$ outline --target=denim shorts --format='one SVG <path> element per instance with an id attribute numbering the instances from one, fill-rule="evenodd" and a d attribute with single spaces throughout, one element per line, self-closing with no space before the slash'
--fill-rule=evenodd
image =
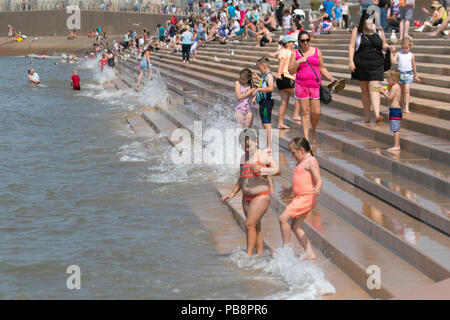
<path id="1" fill-rule="evenodd" d="M 400 78 L 399 83 L 402 84 L 412 84 L 414 80 L 414 75 L 413 71 L 400 71 Z"/>
<path id="2" fill-rule="evenodd" d="M 389 120 L 390 126 L 391 131 L 394 132 L 398 132 L 400 129 L 401 124 L 402 120 Z"/>

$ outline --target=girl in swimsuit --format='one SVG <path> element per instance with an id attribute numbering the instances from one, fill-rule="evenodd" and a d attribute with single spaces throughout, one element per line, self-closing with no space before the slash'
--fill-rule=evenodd
<path id="1" fill-rule="evenodd" d="M 252 127 L 253 119 L 253 106 L 251 102 L 251 97 L 256 88 L 253 88 L 252 79 L 252 74 L 251 70 L 247 69 L 243 69 L 240 73 L 239 81 L 235 81 L 235 93 L 237 101 L 235 107 L 236 117 L 236 121 L 241 125 L 243 129 L 247 129 Z"/>
<path id="2" fill-rule="evenodd" d="M 148 75 L 148 84 L 150 84 L 152 71 L 151 70 L 151 66 L 150 57 L 149 59 L 151 49 L 147 48 L 142 54 L 141 60 L 140 63 L 140 75 L 139 73 L 138 81 L 136 87 L 139 88 L 143 76 L 145 71 Z"/>
<path id="3" fill-rule="evenodd" d="M 316 206 L 317 202 L 316 198 L 320 193 L 322 182 L 320 174 L 320 169 L 317 160 L 313 157 L 308 140 L 304 138 L 296 137 L 290 141 L 289 148 L 292 154 L 297 161 L 293 175 L 292 186 L 288 188 L 284 187 L 280 194 L 283 199 L 293 192 L 295 197 L 280 216 L 279 219 L 283 242 L 284 245 L 290 242 L 290 236 L 291 228 L 289 221 L 293 218 L 293 224 L 294 232 L 298 240 L 305 250 L 307 255 L 301 258 L 313 260 L 316 258 L 306 234 L 301 228 L 303 222 L 307 214 Z"/>
<path id="4" fill-rule="evenodd" d="M 269 207 L 271 190 L 270 184 L 268 176 L 279 175 L 281 172 L 279 166 L 272 157 L 271 153 L 258 149 L 258 145 L 256 132 L 252 130 L 245 130 L 238 136 L 242 147 L 245 141 L 245 155 L 241 162 L 240 177 L 236 185 L 231 193 L 222 197 L 220 201 L 226 201 L 231 199 L 242 189 L 243 194 L 242 203 L 244 213 L 246 217 L 246 221 L 245 225 L 247 237 L 247 255 L 252 257 L 255 247 L 257 254 L 263 254 L 263 236 L 261 230 L 261 220 Z"/>
<path id="5" fill-rule="evenodd" d="M 105 64 L 106 66 L 107 61 L 108 61 L 105 52 L 104 54 L 103 52 L 102 57 L 100 60 L 101 73 L 103 71 Z"/>

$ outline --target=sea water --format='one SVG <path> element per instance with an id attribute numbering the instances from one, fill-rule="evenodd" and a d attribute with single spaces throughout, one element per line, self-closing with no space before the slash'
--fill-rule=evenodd
<path id="1" fill-rule="evenodd" d="M 199 208 L 213 208 L 221 205 L 211 183 L 215 179 L 234 184 L 237 172 L 236 168 L 187 166 L 175 166 L 168 161 L 171 149 L 164 137 L 138 138 L 125 121 L 126 116 L 138 112 L 140 108 L 167 97 L 170 93 L 157 73 L 151 85 L 138 95 L 134 90 L 114 90 L 111 81 L 114 77 L 114 71 L 107 68 L 101 74 L 96 60 L 80 61 L 75 64 L 60 64 L 58 59 L 39 59 L 27 57 L 0 58 L 0 233 L 0 299 L 318 299 L 324 293 L 332 293 L 334 289 L 325 278 L 318 266 L 308 262 L 300 262 L 288 248 L 249 259 L 244 253 L 244 248 L 237 247 L 231 254 L 219 254 L 209 231 L 204 229 L 199 220 Z M 69 290 L 67 286 L 67 267 L 77 265 L 81 272 L 79 290 Z M 44 88 L 27 85 L 27 70 L 32 67 L 39 73 Z M 230 126 L 232 114 L 222 114 L 223 106 L 217 106 L 216 126 Z M 69 82 L 73 67 L 78 69 L 82 91 L 72 91 Z M 189 205 L 191 198 L 198 199 L 195 208 Z"/>

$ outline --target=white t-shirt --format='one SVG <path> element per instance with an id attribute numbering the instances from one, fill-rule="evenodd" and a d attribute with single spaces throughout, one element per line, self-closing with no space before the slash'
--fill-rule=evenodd
<path id="1" fill-rule="evenodd" d="M 139 41 L 139 45 L 142 46 L 144 45 L 144 38 L 140 38 Z"/>
<path id="2" fill-rule="evenodd" d="M 349 9 L 348 5 L 346 4 L 341 6 L 342 10 L 342 15 L 348 15 Z"/>
<path id="3" fill-rule="evenodd" d="M 407 53 L 402 52 L 404 51 L 399 51 L 398 54 L 398 70 L 404 72 L 413 70 L 412 65 L 412 52 L 410 51 Z"/>
<path id="4" fill-rule="evenodd" d="M 285 29 L 290 29 L 291 27 L 291 22 L 290 24 L 291 18 L 291 16 L 289 15 L 285 16 L 283 16 L 284 28 Z"/>

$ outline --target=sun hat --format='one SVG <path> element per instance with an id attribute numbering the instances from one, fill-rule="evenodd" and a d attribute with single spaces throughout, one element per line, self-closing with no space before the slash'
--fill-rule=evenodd
<path id="1" fill-rule="evenodd" d="M 441 5 L 439 1 L 433 1 L 431 5 L 429 6 L 432 8 L 439 8 Z"/>
<path id="2" fill-rule="evenodd" d="M 293 36 L 289 35 L 284 35 L 282 38 L 282 43 L 284 44 L 290 42 L 295 42 L 295 40 Z"/>

